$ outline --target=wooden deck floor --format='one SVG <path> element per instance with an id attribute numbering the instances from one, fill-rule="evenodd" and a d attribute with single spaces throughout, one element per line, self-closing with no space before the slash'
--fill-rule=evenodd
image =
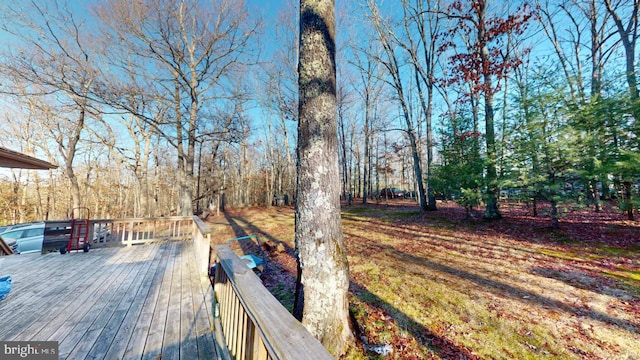
<path id="1" fill-rule="evenodd" d="M 197 273 L 191 241 L 175 241 L 128 247 L 93 249 L 87 253 L 80 252 L 63 255 L 56 253 L 45 255 L 13 255 L 0 258 L 0 276 L 12 275 L 13 289 L 6 299 L 0 302 L 0 340 L 7 341 L 14 340 L 59 341 L 60 359 L 217 359 L 212 332 L 211 303 L 212 291 L 207 279 Z"/>

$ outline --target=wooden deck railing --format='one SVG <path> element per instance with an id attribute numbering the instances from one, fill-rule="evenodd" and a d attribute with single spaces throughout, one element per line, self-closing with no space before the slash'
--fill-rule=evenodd
<path id="1" fill-rule="evenodd" d="M 333 359 L 328 352 L 268 291 L 254 272 L 226 245 L 215 246 L 216 260 L 213 289 L 211 296 L 213 319 L 216 343 L 219 355 L 224 359 L 249 359 L 253 360 L 274 359 Z M 188 217 L 139 218 L 121 219 L 96 219 L 90 221 L 89 238 L 91 244 L 115 242 L 129 245 L 166 240 L 193 240 L 198 270 L 203 276 L 209 275 L 211 260 L 211 229 L 197 217 Z M 45 243 L 51 244 L 51 249 L 56 250 L 55 241 L 64 242 L 68 239 L 71 222 L 67 221 L 47 221 L 45 227 Z"/>
<path id="2" fill-rule="evenodd" d="M 193 235 L 192 235 L 197 262 L 197 267 L 200 273 L 205 276 L 209 275 L 211 259 L 211 230 L 201 219 L 194 215 L 193 220 Z"/>
<path id="3" fill-rule="evenodd" d="M 91 219 L 88 234 L 90 246 L 99 246 L 103 243 L 119 243 L 130 246 L 136 244 L 141 244 L 167 240 L 193 240 L 198 264 L 198 269 L 203 275 L 207 275 L 209 270 L 211 237 L 209 228 L 196 216 L 175 216 L 171 217 L 147 218 L 97 219 Z M 61 246 L 68 242 L 71 230 L 71 220 L 57 220 L 55 221 L 46 221 L 43 245 L 43 252 L 59 250 Z"/>
<path id="4" fill-rule="evenodd" d="M 187 216 L 183 217 L 173 217 L 147 218 L 101 219 L 93 219 L 89 221 L 89 241 L 93 246 L 100 243 L 119 242 L 126 245 L 139 244 L 167 240 L 184 240 L 191 239 L 194 234 L 194 217 Z M 44 247 L 50 250 L 57 250 L 57 245 L 70 237 L 71 220 L 57 220 L 55 221 L 45 221 L 45 232 Z"/>
<path id="5" fill-rule="evenodd" d="M 130 245 L 146 243 L 165 240 L 183 240 L 190 239 L 193 234 L 193 217 L 189 216 L 185 217 L 176 217 L 118 219 L 110 220 L 110 224 L 105 222 L 105 225 L 111 226 L 111 236 L 126 245 Z"/>
<path id="6" fill-rule="evenodd" d="M 224 341 L 224 345 L 219 350 L 224 353 L 225 346 L 231 359 L 332 359 L 329 353 L 268 291 L 254 272 L 226 245 L 217 245 L 215 249 L 217 260 L 214 279 L 214 322 L 217 332 L 218 343 Z"/>

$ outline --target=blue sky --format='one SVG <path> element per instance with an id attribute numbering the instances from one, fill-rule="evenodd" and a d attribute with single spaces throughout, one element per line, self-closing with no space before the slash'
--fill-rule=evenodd
<path id="1" fill-rule="evenodd" d="M 245 0 L 246 5 L 252 15 L 262 17 L 264 36 L 260 39 L 263 50 L 263 55 L 262 60 L 267 59 L 272 50 L 278 45 L 273 34 L 276 25 L 280 18 L 279 13 L 287 7 L 297 7 L 299 4 L 299 0 Z M 258 131 L 263 113 L 259 111 L 250 110 L 250 115 L 254 121 L 254 130 Z M 97 0 L 91 0 L 87 1 L 79 0 L 68 0 L 74 4 L 74 8 L 88 7 L 90 4 L 100 2 Z M 338 0 L 336 3 L 336 9 L 340 10 L 346 7 L 357 7 L 360 2 L 351 2 Z M 0 45 L 6 50 L 8 41 L 7 35 L 0 31 Z M 357 26 L 357 22 L 358 12 L 351 11 L 348 15 L 355 18 L 351 21 L 345 26 Z M 361 29 L 353 29 L 340 34 L 345 34 L 350 37 L 355 37 L 362 33 Z M 548 47 L 544 47 L 536 46 L 536 55 L 550 52 Z M 385 9 L 393 10 L 388 8 L 393 5 L 396 6 L 397 2 L 385 1 L 379 1 L 385 4 Z M 48 4 L 53 0 L 36 0 L 37 3 Z M 22 0 L 11 0 L 16 4 L 22 3 Z M 10 0 L 0 0 L 6 5 Z M 496 1 L 495 4 L 500 4 L 500 1 Z M 295 18 L 290 20 L 294 22 Z M 57 0 L 62 2 L 63 0 Z"/>

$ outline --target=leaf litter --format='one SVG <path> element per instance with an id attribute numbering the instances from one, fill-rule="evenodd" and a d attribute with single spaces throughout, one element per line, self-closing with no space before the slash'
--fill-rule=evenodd
<path id="1" fill-rule="evenodd" d="M 352 359 L 378 358 L 391 359 L 469 359 L 492 358 L 523 359 L 640 359 L 640 222 L 625 220 L 624 215 L 608 207 L 598 213 L 585 209 L 565 213 L 560 221 L 560 229 L 551 229 L 551 220 L 543 215 L 533 217 L 531 209 L 522 204 L 503 205 L 501 209 L 504 219 L 493 222 L 482 221 L 480 209 L 470 218 L 466 218 L 465 210 L 452 203 L 438 203 L 438 211 L 420 214 L 415 203 L 397 200 L 382 204 L 343 206 L 343 227 L 350 265 L 350 310 L 359 342 L 345 358 Z M 262 278 L 265 285 L 291 312 L 295 285 L 294 209 L 281 208 L 232 210 L 211 221 L 221 239 L 257 233 L 267 242 L 268 270 Z M 542 205 L 538 213 L 545 213 Z"/>

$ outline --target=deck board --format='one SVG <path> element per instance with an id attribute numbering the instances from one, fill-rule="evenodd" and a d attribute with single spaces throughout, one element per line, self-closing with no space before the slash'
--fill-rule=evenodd
<path id="1" fill-rule="evenodd" d="M 146 341 L 160 294 L 163 280 L 163 276 L 167 267 L 167 261 L 163 261 L 158 263 L 155 273 L 149 284 L 149 290 L 132 333 L 123 356 L 124 359 L 139 359 L 143 356 Z M 171 247 L 162 249 L 160 253 L 162 257 L 174 257 L 174 251 L 176 247 L 174 243 Z"/>
<path id="2" fill-rule="evenodd" d="M 173 250 L 169 259 L 165 264 L 166 268 L 164 272 L 159 295 L 153 314 L 150 327 L 147 334 L 142 359 L 155 359 L 162 354 L 162 345 L 166 326 L 167 316 L 167 310 L 169 306 L 169 299 L 172 286 L 173 271 L 175 260 L 179 255 L 177 246 Z"/>
<path id="3" fill-rule="evenodd" d="M 192 289 L 192 285 L 189 274 L 196 270 L 193 267 L 193 261 L 181 261 L 181 282 L 182 286 L 181 297 L 181 312 L 182 314 L 180 324 L 180 338 L 183 339 L 183 346 L 180 347 L 180 358 L 183 359 L 198 358 L 197 347 L 195 315 Z"/>
<path id="4" fill-rule="evenodd" d="M 77 293 L 82 290 L 85 285 L 86 277 L 78 277 L 66 268 L 60 266 L 64 264 L 75 266 L 77 258 L 75 254 L 69 254 L 69 258 L 63 258 L 51 259 L 50 255 L 44 256 L 49 258 L 41 264 L 34 263 L 33 259 L 39 255 L 29 255 L 23 269 L 6 269 L 0 263 L 0 273 L 12 275 L 14 285 L 10 294 L 11 302 L 8 297 L 5 304 L 0 303 L 0 306 L 6 305 L 0 312 L 4 326 L 0 327 L 0 339 L 17 340 L 29 340 L 34 333 L 24 333 L 24 324 L 36 325 L 37 322 L 43 322 L 46 318 L 41 317 L 39 312 L 33 309 L 44 309 L 48 312 L 58 312 L 67 305 L 68 301 L 65 297 Z M 32 303 L 38 304 L 35 308 L 23 305 Z M 23 255 L 13 255 L 19 258 Z"/>
<path id="5" fill-rule="evenodd" d="M 0 340 L 41 340 L 59 341 L 60 359 L 199 359 L 217 359 L 213 342 L 208 280 L 195 271 L 193 247 L 190 241 L 173 241 L 134 246 L 93 249 L 87 253 L 35 255 L 14 255 L 0 258 L 0 276 L 11 275 L 13 279 L 13 289 L 7 298 L 0 302 Z"/>
<path id="6" fill-rule="evenodd" d="M 94 306 L 83 321 L 73 330 L 75 335 L 70 339 L 64 339 L 60 344 L 60 351 L 61 357 L 78 358 L 101 358 L 98 353 L 102 351 L 106 352 L 111 342 L 112 338 L 109 337 L 115 326 L 111 320 L 114 317 L 118 318 L 122 312 L 121 307 L 126 306 L 123 302 L 142 267 L 147 261 L 140 262 L 134 257 L 121 261 L 125 262 L 125 273 L 118 277 L 116 282 L 112 283 L 107 292 Z M 153 249 L 153 247 L 148 247 L 145 249 L 140 249 L 140 251 Z M 147 256 L 147 251 L 137 255 Z M 82 335 L 77 342 L 78 334 Z"/>
<path id="7" fill-rule="evenodd" d="M 172 269 L 172 275 L 168 306 L 166 316 L 166 320 L 165 329 L 162 346 L 162 359 L 169 360 L 179 359 L 179 349 L 176 345 L 180 342 L 180 326 L 181 298 L 182 284 L 181 269 L 182 256 L 176 256 Z"/>
<path id="8" fill-rule="evenodd" d="M 153 261 L 144 260 L 135 265 L 134 274 L 129 276 L 130 282 L 125 286 L 121 287 L 118 298 L 114 302 L 113 311 L 104 325 L 99 322 L 92 325 L 93 327 L 101 329 L 87 357 L 91 359 L 98 359 L 109 358 L 116 359 L 119 357 L 107 357 L 113 343 L 114 347 L 123 346 L 115 342 L 116 337 L 122 329 L 125 333 L 127 329 L 121 328 L 125 321 L 126 316 L 134 303 L 144 279 Z"/>
<path id="9" fill-rule="evenodd" d="M 86 304 L 79 309 L 74 316 L 60 316 L 55 319 L 64 319 L 64 322 L 48 338 L 48 340 L 60 342 L 61 349 L 68 353 L 81 341 L 85 338 L 85 333 L 99 314 L 101 313 L 104 305 L 104 301 L 108 301 L 108 297 L 113 296 L 112 291 L 120 278 L 130 275 L 130 270 L 124 262 L 110 271 L 103 271 L 96 278 L 93 291 L 89 291 L 82 301 Z M 101 299 L 101 301 L 96 301 L 93 299 Z M 132 252 L 129 256 L 133 256 Z"/>
<path id="10" fill-rule="evenodd" d="M 92 270 L 85 272 L 78 279 L 72 278 L 71 281 L 78 281 L 80 286 L 75 289 L 81 289 L 84 291 L 71 292 L 67 292 L 65 296 L 61 296 L 57 304 L 53 307 L 49 308 L 51 312 L 55 312 L 59 315 L 55 317 L 42 317 L 24 329 L 20 335 L 24 336 L 25 340 L 32 340 L 36 337 L 39 339 L 63 339 L 72 330 L 75 325 L 74 319 L 82 318 L 90 311 L 93 298 L 100 298 L 106 290 L 119 274 L 124 270 L 124 265 L 113 271 L 113 275 L 100 271 L 100 267 L 91 267 Z"/>

